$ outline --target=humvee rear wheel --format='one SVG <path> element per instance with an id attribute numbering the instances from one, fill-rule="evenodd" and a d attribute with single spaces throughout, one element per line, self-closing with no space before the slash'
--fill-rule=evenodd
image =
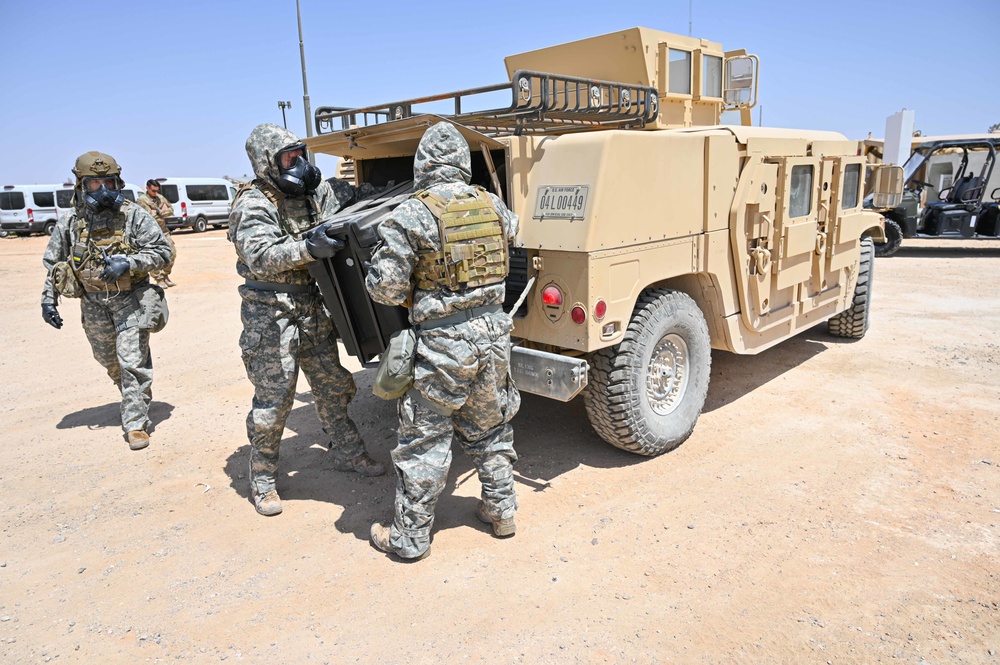
<path id="1" fill-rule="evenodd" d="M 673 450 L 690 436 L 705 401 L 710 376 L 711 358 L 709 333 L 703 314 L 695 302 L 685 293 L 663 289 L 656 289 L 645 292 L 637 303 L 621 344 L 593 353 L 589 385 L 584 394 L 588 417 L 595 430 L 604 440 L 621 449 L 647 456 L 654 456 Z"/>
<path id="2" fill-rule="evenodd" d="M 871 293 L 874 264 L 874 243 L 872 238 L 866 237 L 861 239 L 861 249 L 858 278 L 851 305 L 848 309 L 828 320 L 828 330 L 832 335 L 845 338 L 862 339 L 870 326 L 870 315 Z"/>
<path id="3" fill-rule="evenodd" d="M 887 239 L 886 243 L 874 242 L 874 250 L 875 256 L 882 257 L 888 257 L 897 253 L 901 245 L 903 238 L 902 230 L 898 222 L 887 217 L 885 220 L 884 231 Z"/>

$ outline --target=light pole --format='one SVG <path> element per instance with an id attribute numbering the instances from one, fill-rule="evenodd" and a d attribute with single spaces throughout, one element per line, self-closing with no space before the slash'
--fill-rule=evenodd
<path id="1" fill-rule="evenodd" d="M 296 0 L 299 40 L 301 65 L 303 84 L 303 97 L 305 118 L 306 130 L 306 137 L 313 137 L 311 113 L 311 106 L 309 97 L 306 73 L 306 66 L 302 33 L 302 27 L 300 7 L 300 0 Z"/>
<path id="2" fill-rule="evenodd" d="M 289 101 L 278 101 L 278 105 L 282 112 L 283 122 L 284 128 L 287 129 L 287 123 L 285 111 L 286 109 L 290 109 L 292 107 L 292 103 Z"/>

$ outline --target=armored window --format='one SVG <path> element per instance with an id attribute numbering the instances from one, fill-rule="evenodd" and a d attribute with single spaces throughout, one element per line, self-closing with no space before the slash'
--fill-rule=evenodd
<path id="1" fill-rule="evenodd" d="M 692 56 L 691 52 L 673 49 L 669 49 L 668 90 L 669 93 L 683 94 L 691 94 L 691 82 Z"/>
<path id="2" fill-rule="evenodd" d="M 860 184 L 861 164 L 847 164 L 844 170 L 842 192 L 841 209 L 847 209 L 854 208 L 858 205 Z"/>
<path id="3" fill-rule="evenodd" d="M 2 192 L 0 195 L 0 210 L 20 210 L 25 208 L 25 200 L 22 192 Z"/>
<path id="4" fill-rule="evenodd" d="M 167 184 L 161 184 L 161 194 L 166 198 L 169 203 L 175 204 L 179 201 L 177 185 Z"/>
<path id="5" fill-rule="evenodd" d="M 41 208 L 51 208 L 55 207 L 54 194 L 53 192 L 35 192 L 33 195 L 34 206 Z"/>
<path id="6" fill-rule="evenodd" d="M 71 189 L 64 189 L 62 190 L 57 190 L 56 195 L 56 205 L 60 208 L 68 208 L 72 207 L 72 199 L 75 191 Z"/>
<path id="7" fill-rule="evenodd" d="M 723 59 L 718 56 L 713 56 L 703 55 L 702 72 L 702 96 L 707 97 L 722 98 L 722 79 Z"/>
<path id="8" fill-rule="evenodd" d="M 186 188 L 188 198 L 192 201 L 228 201 L 226 185 L 188 185 Z"/>
<path id="9" fill-rule="evenodd" d="M 789 217 L 794 218 L 808 215 L 811 210 L 811 198 L 813 187 L 813 165 L 797 165 L 792 167 L 790 189 L 790 195 L 788 207 L 789 211 Z"/>

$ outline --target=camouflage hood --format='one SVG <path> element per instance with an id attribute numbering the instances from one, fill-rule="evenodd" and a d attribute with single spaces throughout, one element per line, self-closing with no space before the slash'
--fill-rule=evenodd
<path id="1" fill-rule="evenodd" d="M 469 146 L 464 138 L 453 125 L 445 122 L 439 122 L 426 131 L 420 141 L 414 160 L 414 189 L 418 191 L 429 188 L 434 185 L 463 182 L 467 185 L 471 179 L 471 158 Z"/>
<path id="2" fill-rule="evenodd" d="M 278 189 L 279 172 L 274 158 L 279 151 L 301 141 L 294 133 L 274 124 L 267 123 L 259 125 L 253 129 L 245 144 L 246 150 L 256 176 L 275 188 Z"/>

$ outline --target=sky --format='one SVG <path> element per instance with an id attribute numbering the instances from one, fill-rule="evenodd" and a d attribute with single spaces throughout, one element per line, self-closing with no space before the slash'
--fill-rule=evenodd
<path id="1" fill-rule="evenodd" d="M 311 106 L 367 106 L 507 81 L 503 56 L 637 26 L 687 35 L 690 19 L 694 35 L 760 56 L 760 106 L 752 113 L 764 126 L 835 130 L 853 139 L 884 135 L 885 117 L 904 108 L 915 110 L 916 126 L 924 135 L 980 133 L 1000 120 L 1000 88 L 993 83 L 1000 69 L 996 32 L 1000 19 L 998 0 L 909 1 L 751 2 L 744 0 L 663 0 L 653 3 L 517 0 L 486 3 L 434 2 L 340 2 L 300 0 Z M 283 121 L 277 101 L 292 101 L 286 117 L 290 131 L 306 136 L 295 0 L 243 0 L 97 3 L 0 0 L 0 185 L 64 182 L 77 156 L 91 149 L 109 153 L 121 163 L 125 180 L 140 184 L 150 177 L 244 177 L 251 171 L 243 144 L 255 124 Z M 332 176 L 334 159 L 320 154 L 317 165 Z"/>

